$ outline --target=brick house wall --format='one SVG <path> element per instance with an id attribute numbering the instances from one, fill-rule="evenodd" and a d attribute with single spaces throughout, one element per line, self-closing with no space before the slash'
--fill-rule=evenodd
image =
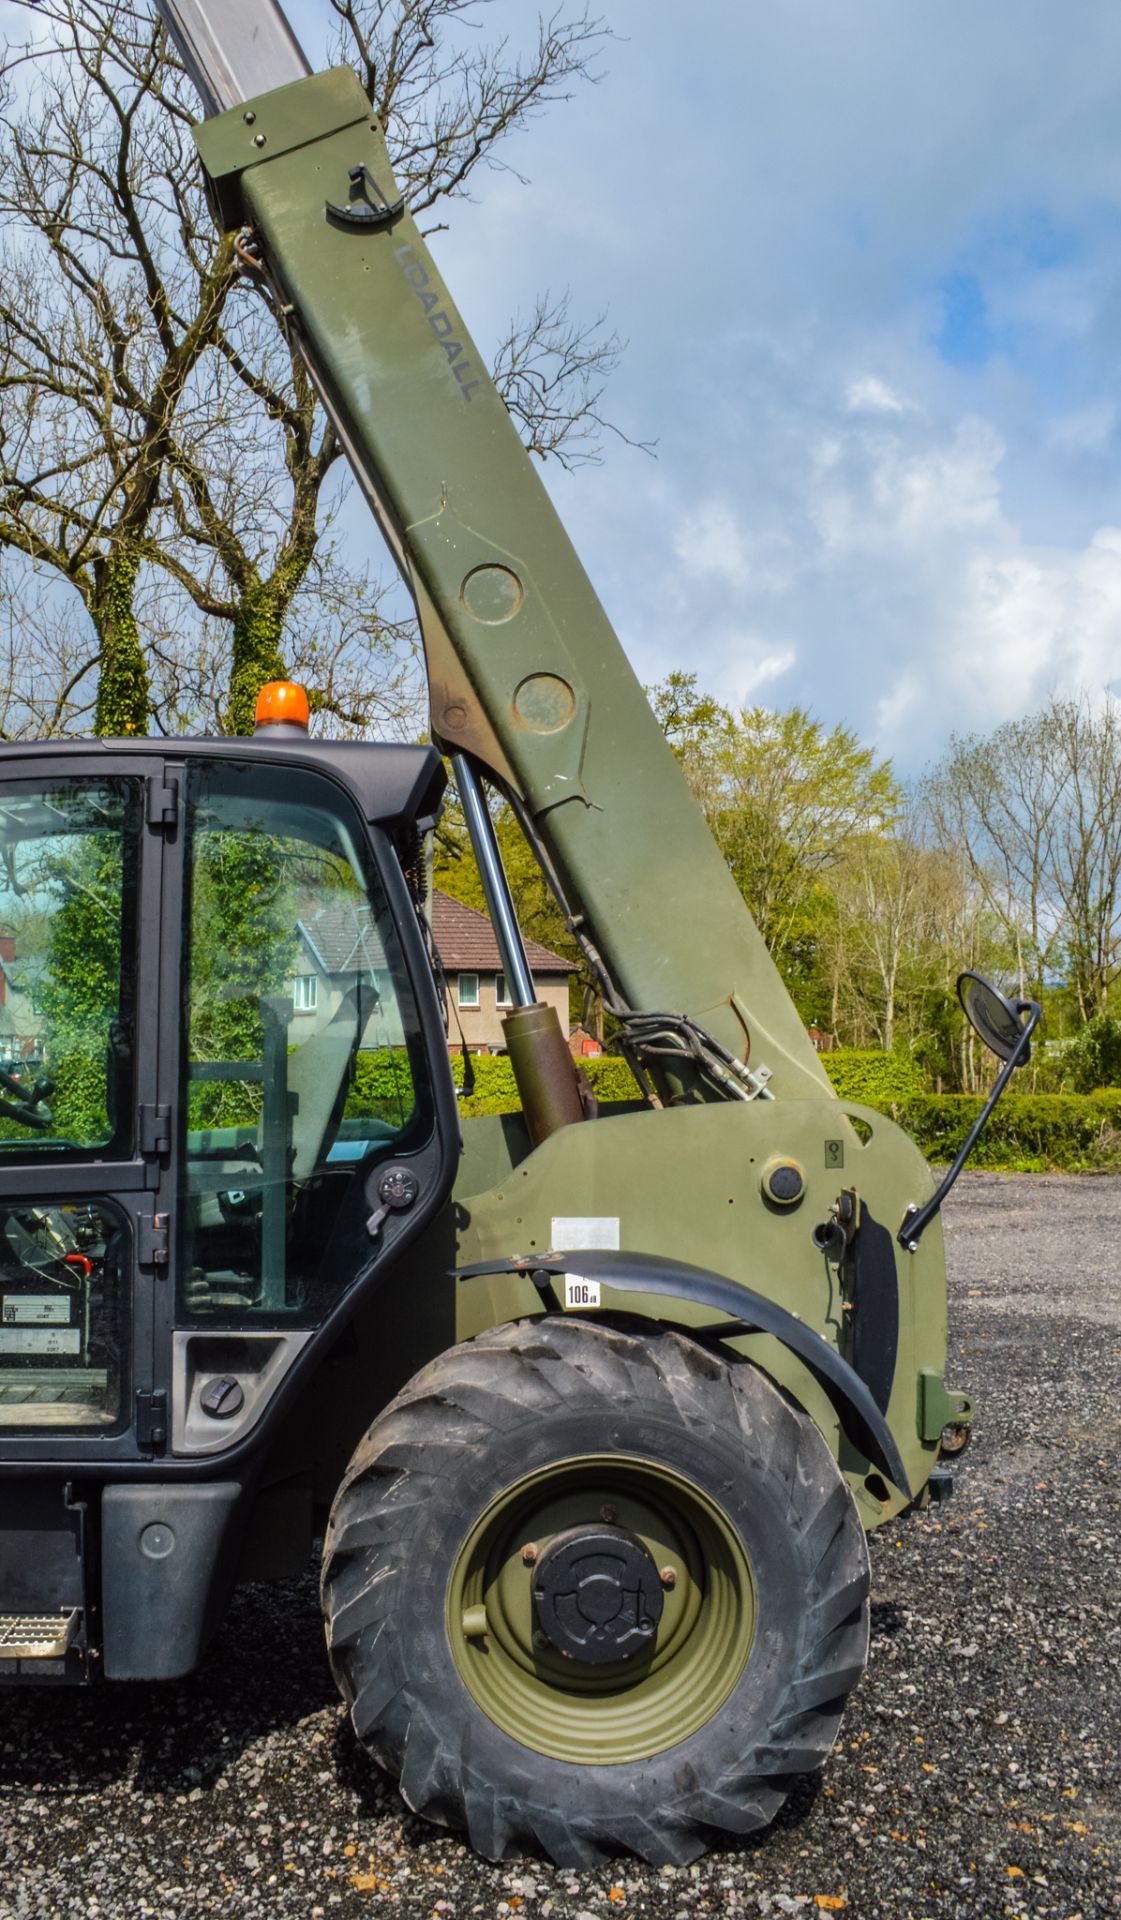
<path id="1" fill-rule="evenodd" d="M 449 1001 L 448 1042 L 452 1053 L 461 1051 L 460 1029 L 470 1051 L 504 1051 L 502 1017 L 509 1009 L 500 996 L 501 966 L 496 939 L 488 916 L 436 890 L 432 904 L 433 937 L 447 978 Z M 538 999 L 556 1008 L 564 1035 L 569 1033 L 569 979 L 572 964 L 531 939 L 524 943 Z"/>

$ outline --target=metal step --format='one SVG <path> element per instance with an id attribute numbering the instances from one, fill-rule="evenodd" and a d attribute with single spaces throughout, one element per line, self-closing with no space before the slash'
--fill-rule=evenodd
<path id="1" fill-rule="evenodd" d="M 0 1614 L 0 1660 L 56 1659 L 65 1655 L 76 1635 L 81 1615 L 78 1608 L 47 1614 Z"/>

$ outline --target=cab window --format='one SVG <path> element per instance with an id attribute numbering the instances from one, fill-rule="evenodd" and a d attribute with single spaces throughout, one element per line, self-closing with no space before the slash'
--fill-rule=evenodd
<path id="1" fill-rule="evenodd" d="M 0 1157 L 57 1156 L 115 1148 L 130 1151 L 136 950 L 136 875 L 141 801 L 139 781 L 124 779 L 0 783 Z"/>
<path id="2" fill-rule="evenodd" d="M 375 1164 L 422 1143 L 432 1129 L 432 1107 L 413 1001 L 385 891 L 366 844 L 365 830 L 343 795 L 315 775 L 248 764 L 204 763 L 190 775 L 188 810 L 188 909 L 185 929 L 183 994 L 186 1068 L 181 1084 L 184 1190 L 181 1207 L 180 1320 L 192 1324 L 314 1326 L 326 1315 L 367 1258 L 365 1178 Z"/>

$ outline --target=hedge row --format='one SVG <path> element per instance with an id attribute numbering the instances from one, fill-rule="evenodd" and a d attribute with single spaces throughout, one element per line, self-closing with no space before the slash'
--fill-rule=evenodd
<path id="1" fill-rule="evenodd" d="M 1085 1171 L 1121 1171 L 1121 1090 L 1111 1089 L 1087 1095 L 1038 1094 L 1028 1095 L 1004 1094 L 970 1158 L 970 1166 L 1010 1172 Z M 929 1160 L 946 1164 L 955 1157 L 984 1102 L 981 1098 L 961 1095 L 917 1095 L 899 1101 L 864 1101 L 889 1113 L 914 1139 Z"/>
<path id="2" fill-rule="evenodd" d="M 1003 1095 L 969 1163 L 983 1169 L 1012 1172 L 1079 1171 L 1121 1171 L 1121 1090 L 1108 1090 L 1088 1095 Z M 889 1113 L 914 1139 L 928 1159 L 941 1165 L 953 1160 L 983 1104 L 982 1098 L 950 1095 L 936 1096 L 912 1090 L 918 1075 L 904 1056 L 848 1054 L 848 1060 L 902 1061 L 901 1080 L 911 1083 L 903 1097 L 871 1098 L 839 1084 L 840 1095 Z M 460 1103 L 464 1116 L 517 1110 L 519 1104 L 509 1060 L 499 1056 L 475 1058 L 476 1094 Z M 584 1063 L 600 1101 L 637 1098 L 638 1090 L 624 1061 L 607 1056 Z M 462 1082 L 462 1059 L 453 1062 L 457 1084 Z"/>
<path id="3" fill-rule="evenodd" d="M 821 1056 L 821 1062 L 833 1086 L 842 1098 L 872 1105 L 907 1099 L 925 1093 L 927 1086 L 925 1077 L 911 1056 L 901 1052 L 886 1053 L 875 1050 L 841 1049 Z"/>
<path id="4" fill-rule="evenodd" d="M 472 1056 L 475 1079 L 474 1093 L 460 1100 L 460 1111 L 466 1117 L 520 1110 L 520 1103 L 509 1058 L 505 1056 Z M 605 1055 L 581 1061 L 597 1099 L 602 1102 L 633 1100 L 641 1097 L 639 1088 L 625 1060 Z M 453 1058 L 453 1072 L 457 1086 L 463 1086 L 463 1056 Z"/>
<path id="5" fill-rule="evenodd" d="M 1106 1090 L 1087 1095 L 1005 1093 L 971 1157 L 971 1165 L 1000 1171 L 1121 1171 L 1121 1090 Z M 920 1072 L 906 1055 L 845 1050 L 822 1058 L 830 1078 L 840 1096 L 886 1112 L 910 1133 L 928 1159 L 943 1164 L 953 1159 L 984 1102 L 976 1096 L 924 1094 Z M 394 1110 L 409 1101 L 407 1058 L 396 1050 L 392 1053 L 360 1054 L 347 1114 L 393 1116 Z M 473 1056 L 474 1092 L 459 1103 L 463 1117 L 517 1111 L 520 1105 L 509 1059 L 505 1056 Z M 600 1102 L 636 1099 L 640 1093 L 625 1061 L 611 1055 L 582 1062 Z M 455 1084 L 463 1086 L 464 1060 L 458 1055 L 452 1061 Z"/>
<path id="6" fill-rule="evenodd" d="M 407 1107 L 410 1098 L 407 1055 L 400 1049 L 383 1052 L 363 1052 L 358 1055 L 354 1080 L 346 1110 L 349 1117 L 391 1117 L 402 1104 Z M 509 1057 L 497 1055 L 471 1055 L 475 1090 L 459 1104 L 464 1117 L 518 1111 L 520 1102 Z M 610 1055 L 582 1061 L 598 1099 L 607 1102 L 640 1098 L 639 1089 L 625 1061 Z M 459 1054 L 451 1060 L 456 1086 L 464 1086 L 464 1058 Z"/>

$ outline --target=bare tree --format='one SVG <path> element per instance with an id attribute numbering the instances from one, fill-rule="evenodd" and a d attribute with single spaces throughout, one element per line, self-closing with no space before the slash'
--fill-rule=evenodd
<path id="1" fill-rule="evenodd" d="M 1066 926 L 1069 975 L 1084 1021 L 1107 1011 L 1110 991 L 1121 969 L 1121 706 L 1110 700 L 1095 708 L 1085 696 L 1078 702 L 1051 702 L 1046 721 L 1069 770 L 1058 832 L 1053 884 L 1062 903 Z"/>
<path id="2" fill-rule="evenodd" d="M 97 730 L 145 732 L 152 721 L 153 693 L 234 733 L 247 730 L 260 681 L 284 672 L 295 640 L 318 624 L 321 637 L 302 656 L 330 667 L 312 689 L 316 705 L 343 726 L 370 722 L 386 670 L 401 680 L 397 623 L 382 616 L 376 583 L 345 568 L 324 536 L 341 452 L 306 379 L 241 272 L 231 236 L 214 236 L 188 129 L 196 111 L 189 85 L 153 20 L 119 0 L 32 0 L 37 36 L 0 65 L 0 262 L 0 542 L 75 589 L 92 623 L 86 667 L 95 674 Z M 488 0 L 370 0 L 335 7 L 340 33 L 388 130 L 392 155 L 417 213 L 463 195 L 477 165 L 494 161 L 497 144 L 588 73 L 604 33 L 587 14 L 552 16 L 526 59 L 477 38 Z M 546 301 L 502 344 L 498 374 L 529 445 L 572 462 L 588 457 L 603 422 L 598 401 L 620 344 L 597 323 L 581 329 L 564 304 Z M 347 588 L 364 616 L 343 647 L 321 639 Z M 141 604 L 165 615 L 148 648 L 138 620 Z M 172 581 L 178 600 L 151 585 L 158 571 Z"/>
<path id="3" fill-rule="evenodd" d="M 493 0 L 330 0 L 336 19 L 335 59 L 354 66 L 386 134 L 394 170 L 415 219 L 468 194 L 479 163 L 512 167 L 496 150 L 509 135 L 554 101 L 567 99 L 576 85 L 596 79 L 595 62 L 609 35 L 602 22 L 584 9 L 569 14 L 563 6 L 538 19 L 535 44 L 526 56 L 512 52 L 508 36 L 488 43 L 477 36 Z"/>
<path id="4" fill-rule="evenodd" d="M 939 843 L 947 850 L 962 849 L 968 859 L 975 880 L 1004 929 L 1016 954 L 1017 990 L 1040 995 L 1046 974 L 1062 950 L 1063 916 L 1050 884 L 1066 771 L 1036 717 L 1004 726 L 990 737 L 952 738 L 949 753 L 927 782 L 925 793 L 929 815 Z"/>
<path id="5" fill-rule="evenodd" d="M 905 987 L 912 985 L 912 965 L 937 932 L 932 887 L 934 860 L 911 832 L 897 832 L 889 838 L 864 834 L 850 844 L 830 877 L 835 909 L 836 948 L 840 962 L 835 975 L 836 1026 L 840 1026 L 841 998 L 848 1002 L 849 1018 L 862 1014 L 883 1052 L 893 1049 Z"/>
<path id="6" fill-rule="evenodd" d="M 1052 700 L 1038 713 L 1001 726 L 990 737 L 956 740 L 927 788 L 931 817 L 943 846 L 964 848 L 975 877 L 1016 952 L 1017 986 L 1040 999 L 1048 980 L 1066 971 L 1084 1020 L 1105 1009 L 1121 964 L 1121 707 L 1110 701 L 1095 705 L 1085 696 L 1075 701 Z"/>
<path id="7" fill-rule="evenodd" d="M 600 411 L 606 385 L 625 348 L 616 333 L 606 333 L 607 316 L 603 313 L 587 325 L 572 319 L 568 292 L 556 298 L 547 293 L 536 300 L 528 316 L 516 315 L 497 346 L 492 368 L 493 377 L 528 449 L 543 459 L 553 456 L 568 470 L 600 463 L 605 432 L 647 453 L 653 452 L 653 442 L 634 441 Z"/>
<path id="8" fill-rule="evenodd" d="M 888 1053 L 902 1040 L 912 1052 L 935 1062 L 952 1055 L 954 1081 L 972 1088 L 975 1062 L 967 1044 L 963 1055 L 959 1045 L 969 1031 L 958 1014 L 954 982 L 963 966 L 986 969 L 1007 958 L 990 913 L 962 855 L 927 845 L 920 813 L 914 809 L 887 835 L 865 835 L 852 842 L 828 877 L 832 909 L 822 929 L 823 962 L 832 988 L 832 1030 L 857 1046 L 873 1044 Z"/>
<path id="9" fill-rule="evenodd" d="M 0 289 L 0 541 L 74 587 L 91 621 L 90 660 L 99 664 L 95 721 L 99 732 L 143 733 L 151 714 L 148 672 L 134 607 L 138 573 L 151 554 L 152 531 L 175 417 L 187 402 L 191 376 L 214 337 L 234 272 L 233 244 L 226 238 L 198 249 L 187 110 L 166 84 L 161 31 L 116 7 L 81 8 L 64 4 L 37 9 L 51 20 L 55 39 L 9 55 L 0 73 L 0 222 L 5 237 Z"/>
<path id="10" fill-rule="evenodd" d="M 87 621 L 75 598 L 52 590 L 50 580 L 37 575 L 18 555 L 0 556 L 0 740 L 39 739 L 92 730 L 98 689 Z"/>

